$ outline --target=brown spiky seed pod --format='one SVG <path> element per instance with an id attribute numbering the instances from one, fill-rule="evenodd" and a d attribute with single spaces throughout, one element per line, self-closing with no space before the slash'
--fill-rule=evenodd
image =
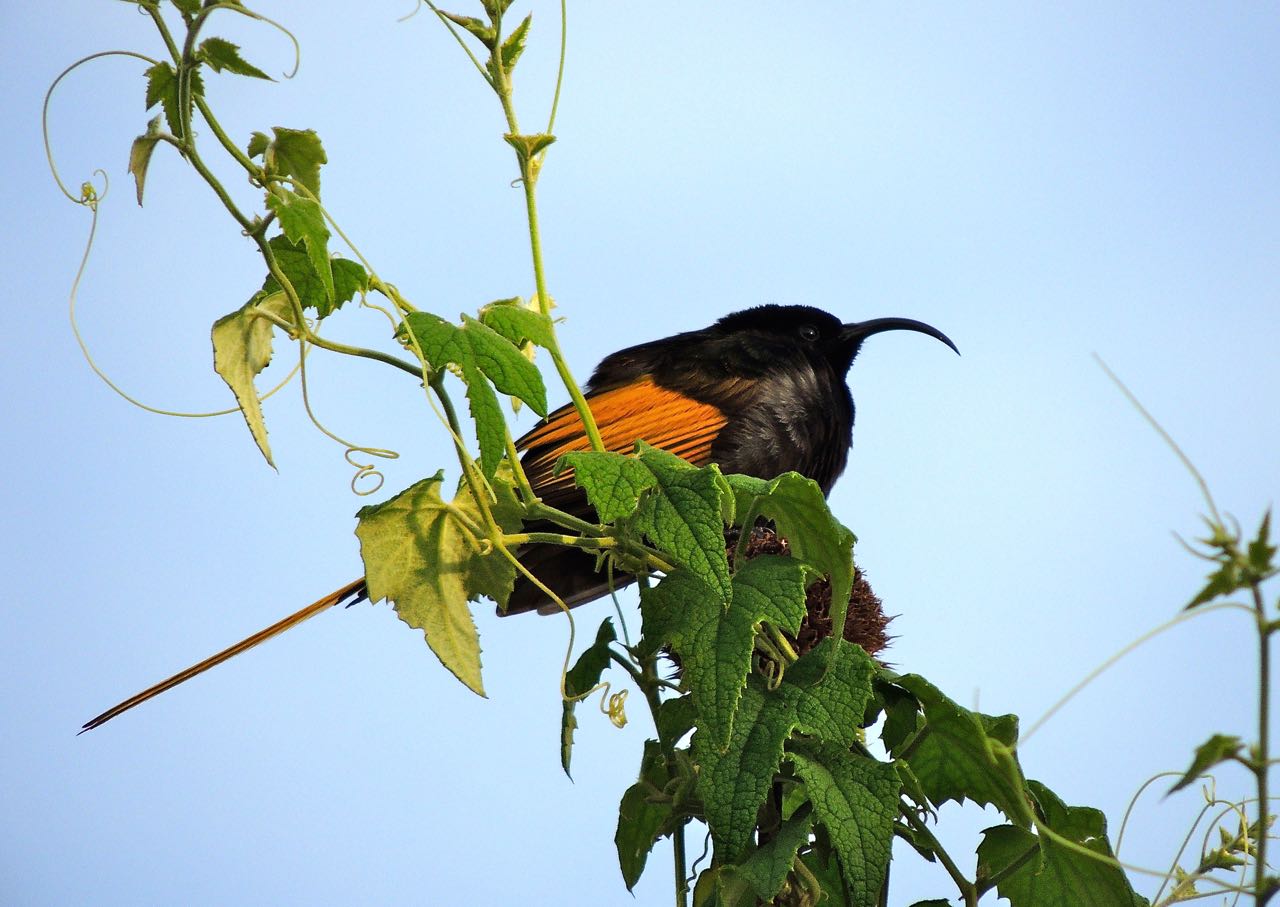
<path id="1" fill-rule="evenodd" d="M 886 649 L 891 639 L 886 630 L 892 618 L 885 615 L 880 598 L 876 596 L 861 570 L 856 570 L 843 632 L 845 640 L 859 645 L 873 658 Z M 831 600 L 831 583 L 824 577 L 808 587 L 806 599 L 806 615 L 794 640 L 797 654 L 803 655 L 832 633 Z M 762 555 L 790 556 L 790 545 L 770 526 L 756 525 L 745 547 L 745 556 L 749 559 Z M 732 567 L 740 534 L 735 529 L 726 535 L 726 549 Z"/>

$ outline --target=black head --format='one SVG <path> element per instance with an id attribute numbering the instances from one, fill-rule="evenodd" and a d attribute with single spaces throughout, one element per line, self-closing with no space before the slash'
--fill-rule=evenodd
<path id="1" fill-rule="evenodd" d="M 826 361 L 838 376 L 847 372 L 866 338 L 874 334 L 894 330 L 908 330 L 926 334 L 942 342 L 958 353 L 956 346 L 946 335 L 929 325 L 909 319 L 897 318 L 882 318 L 846 324 L 827 312 L 809 306 L 769 304 L 735 312 L 719 320 L 712 329 L 718 333 L 741 337 L 749 343 L 753 340 L 763 348 L 796 350 L 812 360 Z"/>

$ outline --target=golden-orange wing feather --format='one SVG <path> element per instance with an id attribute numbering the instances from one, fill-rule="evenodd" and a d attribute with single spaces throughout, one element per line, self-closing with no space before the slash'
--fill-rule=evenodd
<path id="1" fill-rule="evenodd" d="M 677 391 L 658 386 L 648 375 L 636 381 L 589 395 L 587 399 L 607 450 L 629 454 L 638 439 L 675 454 L 700 467 L 710 462 L 712 445 L 728 419 L 717 406 L 695 400 Z M 524 469 L 536 493 L 553 507 L 581 495 L 575 488 L 571 469 L 554 476 L 555 463 L 566 453 L 590 449 L 579 415 L 571 404 L 556 411 L 517 442 L 517 447 L 525 452 Z"/>

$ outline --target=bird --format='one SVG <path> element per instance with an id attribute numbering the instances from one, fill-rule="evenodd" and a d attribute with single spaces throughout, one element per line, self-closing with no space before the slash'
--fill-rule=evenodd
<path id="1" fill-rule="evenodd" d="M 708 326 L 625 348 L 602 359 L 583 391 L 606 450 L 629 454 L 638 440 L 675 454 L 697 467 L 715 463 L 722 471 L 769 479 L 793 471 L 815 481 L 826 496 L 844 470 L 851 447 L 855 408 L 846 377 L 865 340 L 878 333 L 906 330 L 927 335 L 960 352 L 942 331 L 918 320 L 889 317 L 847 323 L 813 306 L 765 304 L 730 313 Z M 564 454 L 591 449 L 579 413 L 571 403 L 550 414 L 514 443 L 531 487 L 544 504 L 594 523 L 594 511 L 569 470 L 555 469 Z M 515 552 L 521 563 L 570 608 L 585 604 L 634 579 L 630 577 L 600 574 L 593 553 L 549 544 L 529 544 Z M 368 598 L 363 576 L 224 650 L 127 699 L 84 724 L 81 734 L 334 606 Z M 559 611 L 559 604 L 521 574 L 499 615 Z M 530 523 L 529 531 L 552 529 L 551 524 Z"/>

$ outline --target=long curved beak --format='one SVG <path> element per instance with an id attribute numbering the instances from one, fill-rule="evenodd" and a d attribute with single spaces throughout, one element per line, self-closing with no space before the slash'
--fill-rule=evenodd
<path id="1" fill-rule="evenodd" d="M 938 340 L 946 345 L 959 355 L 959 351 L 955 344 L 942 332 L 928 324 L 915 320 L 903 318 L 879 318 L 856 323 L 844 324 L 840 339 L 853 344 L 859 344 L 866 338 L 874 334 L 896 330 L 906 330 L 925 334 Z"/>

